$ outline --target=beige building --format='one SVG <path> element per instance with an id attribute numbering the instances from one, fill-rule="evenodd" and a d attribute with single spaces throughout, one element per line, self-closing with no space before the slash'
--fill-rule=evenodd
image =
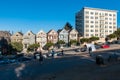
<path id="1" fill-rule="evenodd" d="M 76 28 L 80 35 L 81 35 L 85 38 L 90 38 L 88 37 L 94 36 L 102 38 L 104 38 L 108 35 L 113 33 L 113 32 L 117 30 L 117 11 L 115 10 L 110 10 L 104 9 L 94 8 L 84 7 L 82 10 L 76 13 Z"/>
<path id="2" fill-rule="evenodd" d="M 17 32 L 11 36 L 11 42 L 22 42 L 23 38 L 23 34 L 21 32 Z"/>
<path id="3" fill-rule="evenodd" d="M 47 34 L 42 30 L 40 31 L 36 34 L 36 42 L 41 46 L 39 47 L 44 47 L 47 42 Z"/>
<path id="4" fill-rule="evenodd" d="M 0 31 L 0 40 L 4 38 L 6 41 L 7 39 L 8 44 L 9 43 L 11 42 L 11 38 L 10 40 L 11 36 L 10 32 L 6 31 Z"/>
<path id="5" fill-rule="evenodd" d="M 50 30 L 47 34 L 47 42 L 57 43 L 58 39 L 58 33 L 56 31 L 52 30 Z"/>
<path id="6" fill-rule="evenodd" d="M 23 42 L 22 40 L 23 45 L 23 49 L 27 49 L 29 45 L 34 44 L 35 44 L 36 40 L 35 42 L 35 34 L 31 31 L 29 31 L 23 35 Z"/>
<path id="7" fill-rule="evenodd" d="M 74 29 L 72 29 L 69 33 L 69 41 L 72 40 L 76 40 L 77 42 L 78 38 L 78 31 Z"/>

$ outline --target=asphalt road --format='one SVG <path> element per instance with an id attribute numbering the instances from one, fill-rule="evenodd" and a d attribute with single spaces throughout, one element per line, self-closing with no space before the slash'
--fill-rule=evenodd
<path id="1" fill-rule="evenodd" d="M 113 51 L 108 50 L 110 51 L 98 52 L 92 54 L 94 54 L 93 57 L 89 57 L 89 54 L 85 53 L 80 54 L 79 52 L 77 55 L 72 54 L 66 55 L 66 56 L 62 58 L 48 59 L 44 60 L 43 64 L 39 64 L 41 63 L 38 61 L 34 61 L 34 60 L 26 62 L 19 63 L 15 63 L 9 64 L 0 65 L 0 80 L 42 80 L 40 79 L 42 76 L 49 75 L 53 75 L 53 78 L 55 78 L 55 76 L 54 75 L 60 72 L 67 70 L 69 70 L 77 66 L 88 66 L 92 64 L 92 65 L 96 65 L 95 62 L 94 57 L 99 54 L 104 55 L 102 56 L 107 56 L 110 54 L 109 53 L 113 52 L 117 51 L 115 52 L 120 52 L 119 50 L 115 51 L 117 50 L 111 50 Z M 53 80 L 55 79 L 45 79 L 48 80 Z M 74 53 L 74 51 L 69 51 L 72 53 Z M 108 54 L 106 54 L 107 52 Z"/>

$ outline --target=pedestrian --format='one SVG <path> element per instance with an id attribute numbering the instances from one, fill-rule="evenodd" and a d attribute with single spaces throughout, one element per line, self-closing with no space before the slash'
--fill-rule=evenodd
<path id="1" fill-rule="evenodd" d="M 43 61 L 43 56 L 41 51 L 39 52 L 40 56 L 39 54 L 40 57 L 39 60 L 42 65 Z"/>
<path id="2" fill-rule="evenodd" d="M 63 57 L 64 53 L 64 52 L 62 48 L 61 53 Z"/>
<path id="3" fill-rule="evenodd" d="M 52 49 L 52 58 L 54 58 L 55 51 Z"/>
<path id="4" fill-rule="evenodd" d="M 89 46 L 88 51 L 90 55 L 91 57 L 92 55 L 92 48 L 90 47 Z"/>

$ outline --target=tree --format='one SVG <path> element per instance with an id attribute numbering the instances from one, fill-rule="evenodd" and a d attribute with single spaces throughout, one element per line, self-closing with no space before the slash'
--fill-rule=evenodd
<path id="1" fill-rule="evenodd" d="M 107 36 L 109 39 L 115 38 L 116 36 L 116 34 L 111 34 Z"/>
<path id="2" fill-rule="evenodd" d="M 37 48 L 41 46 L 38 44 L 31 44 L 32 45 L 29 45 L 27 50 L 29 51 L 27 52 L 31 51 L 35 51 L 33 50 Z"/>
<path id="3" fill-rule="evenodd" d="M 73 44 L 77 44 L 77 41 L 75 40 L 70 40 L 70 44 L 72 45 Z"/>
<path id="4" fill-rule="evenodd" d="M 59 44 L 64 44 L 66 43 L 62 40 L 60 40 L 56 43 Z"/>
<path id="5" fill-rule="evenodd" d="M 115 34 L 117 38 L 120 38 L 120 28 L 118 28 L 117 31 L 116 31 L 112 34 Z"/>
<path id="6" fill-rule="evenodd" d="M 90 41 L 94 41 L 99 40 L 99 37 L 97 37 L 93 36 L 89 38 Z"/>
<path id="7" fill-rule="evenodd" d="M 10 44 L 13 49 L 14 50 L 18 52 L 21 52 L 23 49 L 23 44 L 20 42 L 11 42 Z"/>
<path id="8" fill-rule="evenodd" d="M 72 30 L 72 27 L 70 23 L 68 22 L 67 22 L 64 27 L 65 30 Z"/>
<path id="9" fill-rule="evenodd" d="M 48 42 L 45 46 L 44 48 L 48 50 L 50 47 L 54 45 L 53 43 L 49 42 Z"/>
<path id="10" fill-rule="evenodd" d="M 80 39 L 81 44 L 82 43 L 87 42 L 90 40 L 87 38 L 84 38 Z"/>

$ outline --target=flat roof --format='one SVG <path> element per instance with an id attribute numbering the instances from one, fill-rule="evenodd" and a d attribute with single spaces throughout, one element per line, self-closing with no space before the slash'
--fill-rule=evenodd
<path id="1" fill-rule="evenodd" d="M 83 7 L 83 9 L 88 9 L 95 10 L 108 11 L 114 12 L 118 12 L 118 10 L 111 10 L 107 9 L 97 8 L 87 7 Z"/>

